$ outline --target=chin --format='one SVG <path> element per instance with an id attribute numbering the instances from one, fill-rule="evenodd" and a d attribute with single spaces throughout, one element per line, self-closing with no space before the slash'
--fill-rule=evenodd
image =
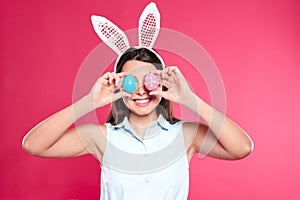
<path id="1" fill-rule="evenodd" d="M 135 114 L 141 116 L 149 115 L 154 112 L 156 111 L 156 106 L 147 107 L 141 108 L 133 106 L 129 107 L 130 111 Z"/>

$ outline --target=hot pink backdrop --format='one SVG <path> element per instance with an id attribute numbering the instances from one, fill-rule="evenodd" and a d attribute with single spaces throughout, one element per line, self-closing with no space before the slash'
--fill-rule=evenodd
<path id="1" fill-rule="evenodd" d="M 216 63 L 223 79 L 227 97 L 227 115 L 235 121 L 249 133 L 255 142 L 255 151 L 244 160 L 234 161 L 223 161 L 209 158 L 199 159 L 195 155 L 190 164 L 190 188 L 189 199 L 224 199 L 265 200 L 300 199 L 299 185 L 300 175 L 299 143 L 300 83 L 300 3 L 296 0 L 280 0 L 274 1 L 264 0 L 242 1 L 235 0 L 189 1 L 176 0 L 171 1 L 156 1 L 162 16 L 162 27 L 172 29 L 183 33 L 194 39 L 204 47 Z M 82 62 L 91 50 L 100 43 L 90 24 L 90 14 L 95 14 L 107 16 L 124 30 L 136 28 L 139 15 L 149 1 L 142 0 L 130 1 L 124 0 L 115 2 L 98 0 L 84 1 L 74 0 L 60 1 L 32 1 L 2 0 L 0 6 L 1 92 L 0 141 L 1 145 L 0 176 L 0 199 L 44 200 L 65 199 L 99 200 L 100 164 L 91 156 L 68 159 L 42 159 L 28 155 L 21 148 L 22 137 L 37 123 L 62 108 L 72 103 L 72 90 L 76 74 Z M 207 91 L 203 88 L 203 96 L 207 99 Z M 187 79 L 192 78 L 191 73 L 186 73 Z"/>

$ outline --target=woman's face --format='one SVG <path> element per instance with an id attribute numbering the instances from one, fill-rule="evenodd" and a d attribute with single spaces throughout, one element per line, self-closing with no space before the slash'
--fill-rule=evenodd
<path id="1" fill-rule="evenodd" d="M 153 64 L 141 61 L 134 60 L 130 60 L 124 63 L 122 70 L 124 72 L 129 72 L 129 74 L 135 77 L 137 81 L 137 89 L 133 92 L 132 92 L 130 97 L 123 97 L 123 100 L 128 109 L 135 114 L 143 116 L 143 115 L 147 115 L 156 112 L 156 108 L 159 104 L 161 100 L 161 98 L 156 96 L 151 96 L 149 95 L 149 91 L 145 89 L 144 83 L 143 83 L 145 75 L 146 75 L 151 71 L 156 70 L 155 66 Z"/>

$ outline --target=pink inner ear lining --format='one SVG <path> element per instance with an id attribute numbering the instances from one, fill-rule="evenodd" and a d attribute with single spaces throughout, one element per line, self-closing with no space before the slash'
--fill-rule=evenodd
<path id="1" fill-rule="evenodd" d="M 147 15 L 147 16 L 143 22 L 141 32 L 141 40 L 144 46 L 149 47 L 151 44 L 152 40 L 154 36 L 156 24 L 156 20 L 154 15 L 151 13 Z"/>
<path id="2" fill-rule="evenodd" d="M 118 49 L 122 52 L 126 51 L 127 49 L 127 47 L 124 41 L 124 36 L 117 31 L 116 28 L 115 28 L 107 23 L 107 22 L 103 23 L 100 23 L 99 26 L 101 30 L 101 33 L 108 39 L 114 40 L 112 41 Z"/>

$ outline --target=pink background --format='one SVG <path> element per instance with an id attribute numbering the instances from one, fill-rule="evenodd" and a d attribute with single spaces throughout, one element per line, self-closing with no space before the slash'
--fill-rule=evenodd
<path id="1" fill-rule="evenodd" d="M 249 133 L 255 142 L 255 150 L 248 158 L 238 161 L 225 161 L 208 158 L 199 159 L 195 155 L 190 164 L 190 188 L 189 199 L 242 199 L 246 200 L 285 199 L 300 199 L 299 185 L 300 179 L 299 141 L 300 137 L 298 125 L 300 106 L 300 3 L 296 0 L 215 1 L 187 1 L 156 1 L 162 16 L 162 27 L 182 32 L 195 40 L 205 48 L 217 65 L 223 79 L 227 97 L 227 115 L 235 121 Z M 63 199 L 79 199 L 86 200 L 99 199 L 99 163 L 91 156 L 68 159 L 42 159 L 28 155 L 21 148 L 21 139 L 36 124 L 51 114 L 72 103 L 72 90 L 76 74 L 81 64 L 90 51 L 100 43 L 90 24 L 91 13 L 106 16 L 125 30 L 136 28 L 139 15 L 149 1 L 140 0 L 132 1 L 123 0 L 115 2 L 95 0 L 89 1 L 70 0 L 64 1 L 33 1 L 2 0 L 0 6 L 0 39 L 1 105 L 0 128 L 1 137 L 0 172 L 0 199 L 44 200 Z M 203 92 L 197 91 L 199 95 L 207 99 L 207 91 L 204 87 Z M 190 73 L 186 73 L 187 79 L 192 78 Z"/>

